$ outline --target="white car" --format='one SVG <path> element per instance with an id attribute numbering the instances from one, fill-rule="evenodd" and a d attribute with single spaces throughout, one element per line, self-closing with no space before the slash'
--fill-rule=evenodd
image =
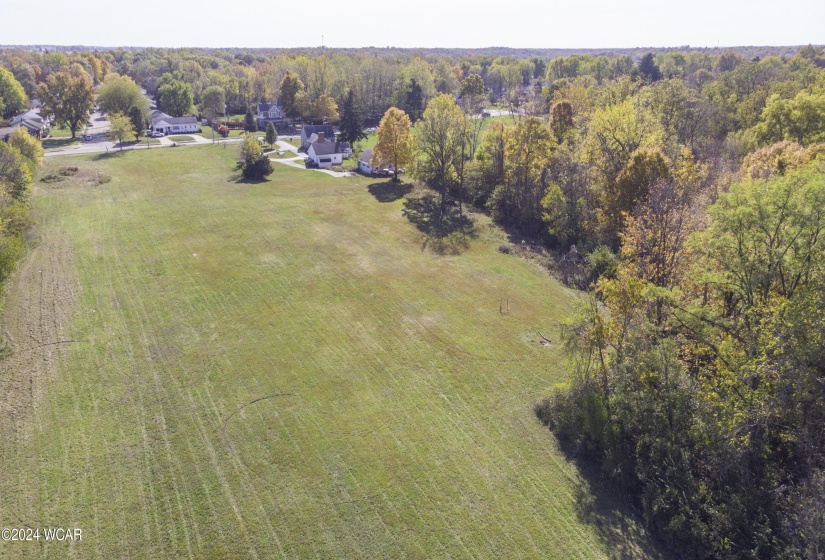
<path id="1" fill-rule="evenodd" d="M 153 132 L 149 135 L 153 138 L 159 138 L 165 136 L 164 133 L 155 131 L 157 132 Z"/>

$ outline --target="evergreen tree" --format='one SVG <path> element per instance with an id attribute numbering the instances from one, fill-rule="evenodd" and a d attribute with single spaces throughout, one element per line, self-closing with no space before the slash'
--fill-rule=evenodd
<path id="1" fill-rule="evenodd" d="M 420 117 L 423 110 L 423 90 L 421 86 L 415 78 L 412 78 L 407 91 L 405 105 L 406 111 L 411 117 L 412 122 L 417 121 Z"/>
<path id="2" fill-rule="evenodd" d="M 256 120 L 251 107 L 249 107 L 246 112 L 245 116 L 245 120 L 244 129 L 248 132 L 257 132 L 258 128 Z"/>
<path id="3" fill-rule="evenodd" d="M 350 90 L 341 108 L 341 117 L 339 125 L 340 133 L 339 137 L 343 141 L 352 144 L 367 137 L 363 130 L 363 116 L 355 102 L 353 91 Z"/>
<path id="4" fill-rule="evenodd" d="M 145 129 L 146 122 L 144 113 L 140 107 L 136 106 L 132 106 L 129 110 L 127 114 L 132 124 L 135 131 L 138 136 L 142 135 Z"/>
<path id="5" fill-rule="evenodd" d="M 638 69 L 643 78 L 649 83 L 657 81 L 661 79 L 662 75 L 660 70 L 656 64 L 652 53 L 646 53 L 640 61 Z"/>
<path id="6" fill-rule="evenodd" d="M 271 148 L 274 143 L 277 142 L 278 136 L 275 128 L 273 123 L 269 122 L 267 125 L 266 130 L 265 140 L 270 147 Z"/>

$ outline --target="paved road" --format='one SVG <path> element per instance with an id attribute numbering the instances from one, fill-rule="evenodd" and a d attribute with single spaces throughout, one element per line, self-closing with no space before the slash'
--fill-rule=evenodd
<path id="1" fill-rule="evenodd" d="M 88 142 L 84 142 L 75 146 L 59 150 L 46 152 L 45 157 L 54 156 L 77 155 L 113 151 L 118 151 L 120 146 L 105 139 L 105 136 L 98 137 L 93 135 L 93 140 Z M 165 137 L 159 139 L 162 143 L 148 146 L 144 143 L 126 145 L 122 148 L 125 150 L 136 150 L 169 147 L 174 143 Z M 179 143 L 176 145 L 181 146 L 211 144 L 211 140 L 195 135 L 191 135 L 196 138 L 196 142 L 186 143 Z M 241 138 L 231 138 L 227 139 L 216 140 L 216 143 L 234 144 L 240 142 Z"/>

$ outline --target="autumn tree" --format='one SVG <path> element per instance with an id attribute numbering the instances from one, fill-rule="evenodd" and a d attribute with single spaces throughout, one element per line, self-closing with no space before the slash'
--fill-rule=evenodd
<path id="1" fill-rule="evenodd" d="M 447 93 L 434 98 L 429 102 L 417 127 L 416 146 L 420 156 L 415 169 L 416 176 L 440 192 L 442 213 L 447 192 L 453 185 L 463 185 L 464 160 L 468 149 L 468 142 L 471 129 L 469 119 L 457 105 L 453 96 Z"/>
<path id="2" fill-rule="evenodd" d="M 325 123 L 337 123 L 340 117 L 339 116 L 337 103 L 334 100 L 326 91 L 316 99 L 311 108 L 311 114 L 312 118 L 319 120 Z"/>
<path id="3" fill-rule="evenodd" d="M 88 75 L 80 65 L 74 64 L 69 70 L 55 73 L 49 76 L 45 83 L 39 85 L 36 90 L 37 98 L 41 101 L 43 114 L 53 114 L 57 125 L 66 126 L 70 129 L 72 137 L 76 137 L 76 132 L 83 126 L 89 123 L 89 116 L 94 107 L 94 88 Z"/>
<path id="4" fill-rule="evenodd" d="M 460 92 L 460 96 L 465 113 L 472 117 L 472 132 L 470 140 L 470 147 L 469 154 L 471 158 L 474 157 L 478 143 L 481 130 L 484 124 L 484 118 L 475 118 L 483 116 L 483 106 L 485 89 L 483 79 L 477 74 L 469 74 L 461 83 Z"/>
<path id="5" fill-rule="evenodd" d="M 550 115 L 550 126 L 555 135 L 558 142 L 561 142 L 565 136 L 574 126 L 572 105 L 567 101 L 562 100 L 554 103 L 551 108 Z"/>
<path id="6" fill-rule="evenodd" d="M 16 200 L 26 200 L 32 179 L 32 173 L 26 159 L 17 148 L 6 143 L 0 140 L 0 189 L 4 195 L 7 195 Z"/>
<path id="7" fill-rule="evenodd" d="M 254 180 L 260 180 L 269 175 L 273 172 L 272 164 L 268 157 L 263 153 L 263 149 L 260 143 L 254 136 L 248 135 L 243 139 L 239 148 L 239 153 L 241 160 L 241 166 L 243 177 Z"/>
<path id="8" fill-rule="evenodd" d="M 33 176 L 38 166 L 42 163 L 44 155 L 44 150 L 40 141 L 34 137 L 23 127 L 19 127 L 8 137 L 8 145 L 17 149 L 24 158 L 28 165 Z"/>
<path id="9" fill-rule="evenodd" d="M 661 145 L 663 134 L 660 123 L 651 115 L 635 103 L 633 99 L 627 99 L 619 103 L 598 109 L 593 112 L 587 126 L 584 149 L 587 156 L 600 171 L 604 182 L 609 183 L 615 180 L 634 152 L 640 148 L 653 149 Z"/>
<path id="10" fill-rule="evenodd" d="M 500 120 L 494 120 L 486 130 L 479 146 L 475 153 L 475 160 L 469 170 L 472 177 L 472 197 L 475 204 L 481 207 L 485 206 L 494 190 L 504 182 L 505 159 L 505 141 L 504 132 L 507 126 Z"/>
<path id="11" fill-rule="evenodd" d="M 128 116 L 118 113 L 111 113 L 108 117 L 110 124 L 110 129 L 107 133 L 107 137 L 112 141 L 120 144 L 120 149 L 123 150 L 123 144 L 134 141 L 137 137 L 135 129 L 131 120 Z"/>
<path id="12" fill-rule="evenodd" d="M 608 182 L 603 191 L 602 205 L 608 237 L 615 240 L 623 229 L 626 216 L 634 212 L 638 203 L 647 198 L 651 188 L 657 183 L 669 181 L 670 177 L 670 167 L 668 159 L 658 150 L 639 150 L 633 154 L 628 162 L 614 181 Z"/>
<path id="13" fill-rule="evenodd" d="M 391 107 L 384 115 L 377 130 L 377 142 L 373 150 L 371 165 L 376 168 L 386 162 L 391 163 L 394 171 L 393 180 L 398 181 L 398 169 L 412 163 L 414 156 L 414 142 L 410 132 L 412 126 L 408 115 L 401 109 Z"/>
<path id="14" fill-rule="evenodd" d="M 15 78 L 13 74 L 4 68 L 0 67 L 0 117 L 9 118 L 17 114 L 24 112 L 28 106 L 28 98 L 23 87 Z"/>
<path id="15" fill-rule="evenodd" d="M 542 219 L 543 209 L 541 203 L 547 189 L 547 171 L 556 143 L 552 133 L 544 122 L 533 116 L 521 120 L 515 125 L 505 129 L 503 137 L 504 142 L 505 182 L 494 191 L 489 203 L 493 217 L 502 224 L 519 227 L 525 234 L 537 236 L 544 232 L 544 225 Z"/>
<path id="16" fill-rule="evenodd" d="M 300 116 L 303 102 L 302 97 L 304 96 L 305 88 L 303 83 L 297 75 L 291 72 L 287 72 L 281 82 L 279 87 L 280 93 L 280 99 L 284 113 L 287 117 L 296 118 Z"/>

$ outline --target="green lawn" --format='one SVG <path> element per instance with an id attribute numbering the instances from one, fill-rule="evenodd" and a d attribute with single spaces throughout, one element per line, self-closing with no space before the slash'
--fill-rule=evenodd
<path id="1" fill-rule="evenodd" d="M 167 138 L 173 142 L 183 143 L 194 142 L 197 141 L 192 136 L 186 135 L 174 135 L 169 137 Z"/>
<path id="2" fill-rule="evenodd" d="M 210 146 L 47 158 L 41 175 L 72 165 L 79 170 L 62 182 L 37 184 L 33 197 L 36 243 L 8 285 L 3 326 L 14 350 L 0 365 L 0 527 L 79 527 L 84 540 L 73 543 L 0 542 L 0 558 L 643 558 L 648 547 L 638 526 L 603 498 L 596 499 L 532 412 L 532 404 L 563 380 L 559 345 L 541 346 L 538 331 L 557 340 L 560 321 L 570 313 L 576 296 L 536 266 L 497 250 L 507 239 L 482 216 L 475 216 L 475 232 L 436 239 L 404 217 L 403 188 L 363 177 L 336 178 L 278 164 L 268 182 L 243 184 L 234 170 L 237 147 Z M 501 300 L 509 299 L 509 314 L 500 314 Z"/>

